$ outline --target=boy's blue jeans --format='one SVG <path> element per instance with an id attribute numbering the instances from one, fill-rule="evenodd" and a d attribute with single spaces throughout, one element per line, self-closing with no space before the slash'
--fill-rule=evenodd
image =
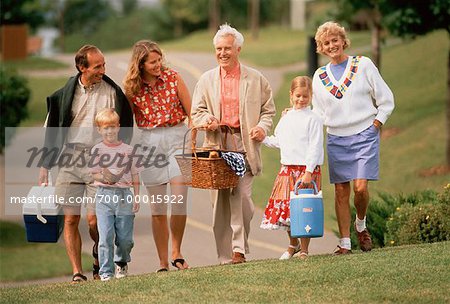
<path id="1" fill-rule="evenodd" d="M 120 262 L 127 263 L 131 261 L 130 252 L 134 245 L 133 237 L 134 215 L 132 211 L 133 203 L 133 196 L 131 191 L 127 188 L 103 187 L 99 186 L 97 190 L 96 197 L 96 209 L 97 223 L 99 234 L 99 248 L 98 246 L 100 268 L 99 275 L 102 277 L 113 277 L 115 271 L 114 262 Z M 116 246 L 115 255 L 114 252 L 114 242 Z"/>

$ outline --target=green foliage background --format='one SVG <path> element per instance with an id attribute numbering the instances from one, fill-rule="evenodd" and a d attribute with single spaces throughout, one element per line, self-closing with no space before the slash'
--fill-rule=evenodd
<path id="1" fill-rule="evenodd" d="M 28 116 L 27 105 L 30 95 L 30 90 L 27 85 L 27 80 L 23 77 L 7 69 L 2 65 L 0 65 L 0 106 L 1 104 L 0 112 L 2 116 L 0 122 L 0 153 L 2 153 L 4 148 L 8 143 L 13 134 L 11 133 L 6 134 L 6 127 L 15 127 L 19 125 L 22 120 Z"/>

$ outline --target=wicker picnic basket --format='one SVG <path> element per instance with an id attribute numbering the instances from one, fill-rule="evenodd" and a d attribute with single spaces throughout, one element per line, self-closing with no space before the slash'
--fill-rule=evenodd
<path id="1" fill-rule="evenodd" d="M 239 182 L 239 177 L 230 167 L 220 155 L 220 152 L 224 152 L 231 151 L 236 152 L 236 144 L 233 137 L 234 150 L 225 150 L 227 130 L 225 133 L 225 138 L 219 128 L 222 140 L 222 144 L 220 149 L 216 149 L 200 148 L 196 147 L 197 131 L 199 129 L 206 129 L 203 127 L 194 127 L 187 131 L 184 137 L 183 150 L 183 154 L 175 156 L 180 168 L 182 174 L 185 179 L 186 184 L 194 188 L 207 189 L 227 189 L 236 187 Z M 189 132 L 191 132 L 191 149 L 190 153 L 186 153 L 186 139 Z"/>

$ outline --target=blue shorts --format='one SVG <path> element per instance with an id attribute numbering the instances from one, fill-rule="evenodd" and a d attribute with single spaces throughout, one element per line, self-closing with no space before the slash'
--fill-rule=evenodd
<path id="1" fill-rule="evenodd" d="M 379 176 L 379 156 L 380 138 L 379 130 L 373 125 L 357 134 L 349 136 L 338 136 L 327 134 L 327 145 L 328 163 L 330 175 L 330 183 L 342 183 L 351 181 L 357 179 L 378 180 Z"/>

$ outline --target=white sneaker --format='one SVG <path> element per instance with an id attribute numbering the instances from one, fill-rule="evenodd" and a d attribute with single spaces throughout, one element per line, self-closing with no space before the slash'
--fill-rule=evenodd
<path id="1" fill-rule="evenodd" d="M 116 265 L 116 269 L 115 278 L 118 279 L 126 277 L 128 274 L 128 265 L 126 265 L 122 267 L 118 265 Z"/>
<path id="2" fill-rule="evenodd" d="M 100 280 L 103 281 L 111 281 L 109 280 L 113 279 L 113 277 L 108 275 L 103 275 L 105 276 L 100 276 Z"/>
<path id="3" fill-rule="evenodd" d="M 300 242 L 297 246 L 289 245 L 289 249 L 283 253 L 279 260 L 287 260 L 293 257 L 293 255 L 294 255 L 300 251 Z"/>

